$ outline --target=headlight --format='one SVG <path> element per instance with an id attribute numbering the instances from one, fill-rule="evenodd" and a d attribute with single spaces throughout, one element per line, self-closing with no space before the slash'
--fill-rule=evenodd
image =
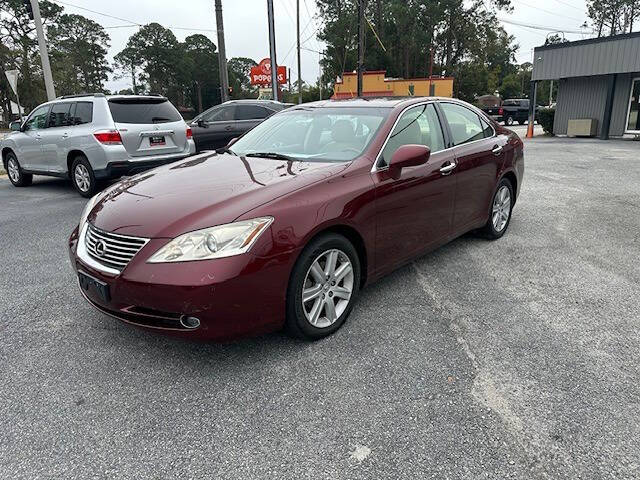
<path id="1" fill-rule="evenodd" d="M 187 233 L 174 239 L 155 253 L 147 262 L 152 263 L 161 263 L 203 260 L 233 256 L 247 252 L 259 237 L 273 221 L 273 217 L 263 217 L 249 220 L 245 220 Z"/>
<path id="2" fill-rule="evenodd" d="M 97 203 L 103 196 L 104 192 L 100 192 L 92 197 L 87 203 L 82 213 L 79 224 L 79 231 L 81 232 L 84 226 L 91 211 Z"/>

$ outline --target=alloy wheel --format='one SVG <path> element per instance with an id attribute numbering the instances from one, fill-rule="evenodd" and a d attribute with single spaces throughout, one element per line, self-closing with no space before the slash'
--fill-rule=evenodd
<path id="1" fill-rule="evenodd" d="M 306 275 L 303 287 L 301 300 L 304 313 L 308 322 L 316 328 L 326 328 L 335 323 L 348 307 L 354 289 L 354 272 L 352 264 L 349 258 L 342 250 L 332 249 L 324 252 L 317 257 L 311 265 Z"/>
<path id="2" fill-rule="evenodd" d="M 90 189 L 91 181 L 90 176 L 87 168 L 81 163 L 76 166 L 74 174 L 76 184 L 82 192 L 86 192 Z"/>
<path id="3" fill-rule="evenodd" d="M 511 208 L 511 194 L 510 190 L 506 185 L 502 185 L 495 195 L 492 210 L 492 220 L 493 226 L 496 232 L 501 232 L 506 226 L 509 219 Z"/>
<path id="4" fill-rule="evenodd" d="M 15 183 L 19 181 L 20 176 L 19 167 L 16 160 L 14 158 L 10 158 L 8 162 L 8 174 L 11 180 Z"/>

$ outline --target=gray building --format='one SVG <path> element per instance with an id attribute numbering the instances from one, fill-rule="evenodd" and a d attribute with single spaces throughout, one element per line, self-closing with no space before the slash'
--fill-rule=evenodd
<path id="1" fill-rule="evenodd" d="M 594 119 L 597 123 L 597 135 L 604 140 L 610 136 L 622 136 L 626 134 L 640 135 L 639 99 L 640 95 L 640 31 L 628 34 L 543 46 L 534 49 L 534 60 L 532 76 L 532 83 L 544 80 L 554 80 L 559 82 L 554 128 L 554 134 L 566 134 L 569 120 L 576 119 Z"/>

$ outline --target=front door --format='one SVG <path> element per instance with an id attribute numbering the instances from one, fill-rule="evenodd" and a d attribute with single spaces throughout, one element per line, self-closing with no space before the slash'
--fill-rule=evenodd
<path id="1" fill-rule="evenodd" d="M 12 137 L 16 144 L 18 160 L 22 168 L 29 170 L 47 172 L 47 167 L 42 152 L 42 132 L 46 128 L 50 106 L 45 105 L 33 111 L 25 123 L 21 132 Z"/>
<path id="2" fill-rule="evenodd" d="M 445 168 L 456 162 L 452 150 L 446 150 L 443 134 L 438 115 L 433 103 L 412 107 L 402 113 L 378 159 L 372 176 L 375 184 L 377 221 L 376 246 L 376 259 L 377 271 L 382 273 L 446 240 L 450 234 L 456 186 L 456 174 Z M 418 144 L 428 146 L 432 152 L 427 164 L 403 169 L 396 180 L 389 175 L 388 166 L 393 154 L 401 145 Z"/>
<path id="3" fill-rule="evenodd" d="M 213 150 L 226 146 L 229 141 L 237 135 L 235 131 L 235 105 L 223 105 L 212 110 L 206 115 L 202 117 L 201 122 L 192 124 L 193 136 L 198 151 Z"/>
<path id="4" fill-rule="evenodd" d="M 66 171 L 66 148 L 70 127 L 70 110 L 73 103 L 56 103 L 51 106 L 47 128 L 41 131 L 41 139 L 42 157 L 46 171 L 53 173 L 61 173 Z"/>
<path id="5" fill-rule="evenodd" d="M 441 102 L 440 105 L 449 127 L 457 163 L 456 171 L 457 181 L 457 191 L 455 203 L 455 212 L 452 226 L 455 233 L 461 233 L 485 223 L 489 213 L 489 206 L 496 182 L 497 172 L 504 161 L 506 138 L 494 136 L 494 129 L 481 119 L 477 113 L 462 105 L 450 102 Z"/>
<path id="6" fill-rule="evenodd" d="M 633 80 L 632 84 L 626 128 L 626 133 L 633 133 L 637 134 L 640 133 L 640 78 L 638 78 Z"/>

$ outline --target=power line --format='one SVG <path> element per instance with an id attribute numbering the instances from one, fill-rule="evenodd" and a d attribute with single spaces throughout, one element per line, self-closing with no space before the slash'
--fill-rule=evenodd
<path id="1" fill-rule="evenodd" d="M 559 3 L 574 9 L 580 11 L 584 13 L 584 8 L 580 8 L 573 5 L 569 3 L 562 0 L 553 0 Z"/>
<path id="2" fill-rule="evenodd" d="M 517 3 L 519 3 L 527 7 L 531 8 L 547 13 L 557 16 L 561 16 L 569 19 L 578 21 L 583 23 L 584 19 L 578 19 L 578 18 L 565 15 L 557 14 L 559 13 L 551 11 L 532 5 L 527 3 L 521 0 L 513 0 Z"/>
<path id="3" fill-rule="evenodd" d="M 578 34 L 583 34 L 593 33 L 592 31 L 584 30 L 575 30 L 563 28 L 560 28 L 530 24 L 526 23 L 499 17 L 497 17 L 499 21 L 503 22 L 508 24 L 515 25 L 548 32 L 558 32 Z"/>
<path id="4" fill-rule="evenodd" d="M 67 6 L 92 13 L 97 15 L 122 21 L 129 23 L 131 25 L 120 25 L 102 28 L 113 28 L 136 27 L 141 27 L 145 25 L 132 20 L 126 19 L 102 12 L 83 7 L 66 2 L 62 0 L 51 0 L 54 2 Z M 209 32 L 216 32 L 216 30 L 214 29 L 194 28 L 190 27 L 180 27 L 170 26 L 165 28 L 176 30 L 194 31 Z"/>

